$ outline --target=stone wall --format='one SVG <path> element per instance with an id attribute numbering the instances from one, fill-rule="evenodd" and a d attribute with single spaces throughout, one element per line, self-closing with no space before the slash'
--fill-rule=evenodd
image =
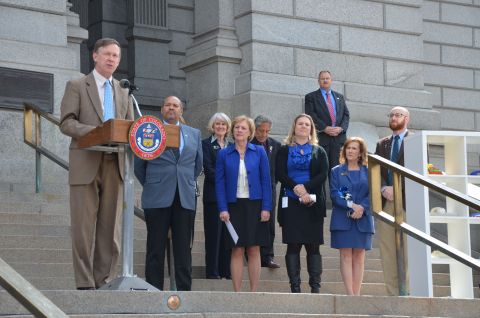
<path id="1" fill-rule="evenodd" d="M 433 108 L 439 111 L 441 118 L 441 128 L 447 130 L 457 130 L 480 131 L 480 0 L 458 0 L 456 1 L 423 1 L 422 14 L 423 18 L 424 58 L 424 77 L 425 89 L 431 92 L 433 97 Z M 479 153 L 480 147 L 470 147 L 468 159 L 469 171 L 476 170 L 480 167 Z"/>
<path id="2" fill-rule="evenodd" d="M 166 96 L 174 94 L 186 100 L 186 86 L 185 75 L 179 66 L 179 62 L 184 58 L 187 47 L 192 44 L 194 7 L 193 0 L 107 0 L 98 1 L 77 0 L 70 0 L 74 5 L 74 10 L 81 15 L 82 26 L 89 31 L 89 37 L 83 53 L 82 66 L 82 72 L 89 73 L 93 67 L 91 56 L 94 43 L 98 39 L 104 37 L 111 37 L 117 39 L 122 47 L 122 60 L 114 76 L 118 79 L 127 78 L 141 89 L 135 95 L 142 108 L 149 113 L 156 112 Z"/>
<path id="3" fill-rule="evenodd" d="M 459 129 L 463 115 L 468 116 L 468 124 L 463 129 L 476 130 L 475 122 L 479 117 L 472 112 L 478 105 L 478 74 L 474 45 L 478 46 L 478 31 L 472 24 L 466 32 L 471 48 L 433 43 L 431 37 L 444 37 L 444 31 L 431 26 L 432 20 L 446 21 L 447 27 L 459 22 L 453 22 L 456 7 L 472 9 L 463 23 L 476 24 L 480 19 L 478 3 L 458 4 L 416 0 L 401 1 L 309 0 L 256 1 L 252 0 L 217 1 L 195 6 L 195 17 L 211 14 L 210 7 L 221 8 L 233 14 L 233 37 L 229 45 L 230 52 L 238 46 L 241 51 L 240 59 L 224 59 L 222 54 L 205 54 L 211 47 L 200 41 L 189 48 L 183 67 L 187 77 L 187 102 L 193 107 L 191 116 L 201 128 L 212 112 L 222 110 L 233 116 L 244 113 L 253 117 L 259 114 L 269 115 L 275 121 L 271 134 L 280 138 L 285 135 L 293 116 L 303 111 L 304 95 L 318 88 L 316 77 L 320 69 L 330 69 L 334 79 L 333 88 L 345 95 L 351 114 L 351 133 L 358 134 L 365 132 L 370 141 L 389 133 L 386 115 L 391 107 L 399 105 L 408 107 L 412 114 L 411 129 Z M 459 83 L 468 82 L 465 87 L 461 84 L 443 87 L 436 82 L 442 79 L 431 72 L 440 72 L 446 63 L 453 67 L 452 72 L 444 72 L 444 77 L 457 73 Z M 447 106 L 455 87 L 460 85 L 465 91 L 457 91 L 469 97 L 454 105 L 471 112 L 450 114 Z M 222 29 L 217 20 L 196 19 L 195 37 L 205 37 L 205 30 Z M 451 61 L 454 54 L 460 54 L 455 63 Z M 232 21 L 227 21 L 223 25 L 232 26 Z M 239 69 L 234 66 L 239 60 Z M 230 62 L 230 69 L 224 66 Z"/>
<path id="4" fill-rule="evenodd" d="M 67 80 L 81 76 L 79 72 L 80 66 L 80 58 L 79 43 L 88 36 L 85 30 L 79 28 L 78 16 L 69 11 L 70 4 L 63 0 L 24 1 L 12 0 L 0 0 L 0 66 L 9 68 L 50 73 L 54 75 L 54 115 L 59 116 L 59 109 L 65 86 Z M 16 189 L 20 191 L 24 188 L 32 191 L 35 180 L 35 152 L 23 142 L 23 113 L 19 111 L 0 109 L 0 186 L 5 189 Z M 57 127 L 45 122 L 42 133 L 44 145 L 67 160 L 69 139 L 61 135 Z M 67 183 L 67 172 L 45 159 L 42 160 L 43 179 L 47 183 Z"/>
<path id="5" fill-rule="evenodd" d="M 232 103 L 235 92 L 235 82 L 239 74 L 242 54 L 238 46 L 234 15 L 234 1 L 229 0 L 225 1 L 219 0 L 209 1 L 195 0 L 195 32 L 192 45 L 187 48 L 185 59 L 181 62 L 180 66 L 186 75 L 187 87 L 187 110 L 184 116 L 190 125 L 200 128 L 206 133 L 206 125 L 211 115 L 216 112 L 221 111 L 230 115 L 234 115 Z M 244 113 L 248 113 L 249 103 L 243 104 L 247 109 Z"/>
<path id="6" fill-rule="evenodd" d="M 66 81 L 91 70 L 91 49 L 96 38 L 108 36 L 117 38 L 122 45 L 122 62 L 115 77 L 132 79 L 141 89 L 136 95 L 145 112 L 158 114 L 158 107 L 165 96 L 175 94 L 186 102 L 185 117 L 191 125 L 204 129 L 209 117 L 216 111 L 223 111 L 232 116 L 240 114 L 270 116 L 274 122 L 272 133 L 278 139 L 284 138 L 293 117 L 303 110 L 304 95 L 318 88 L 317 75 L 320 69 L 331 69 L 334 79 L 334 89 L 344 94 L 351 112 L 351 126 L 348 133 L 366 137 L 371 148 L 376 138 L 388 134 L 386 114 L 391 107 L 398 105 L 407 106 L 412 112 L 411 129 L 480 130 L 480 0 L 240 0 L 106 0 L 100 1 L 72 0 L 75 12 L 80 13 L 80 26 L 89 30 L 89 37 L 80 52 L 79 44 L 86 36 L 85 31 L 79 28 L 79 18 L 68 10 L 70 6 L 66 0 L 36 1 L 0 0 L 0 66 L 54 73 L 55 114 L 59 116 L 59 105 Z M 0 176 L 3 182 L 28 181 L 33 179 L 34 153 L 22 141 L 22 113 L 15 111 L 0 110 L 0 131 L 4 137 L 0 138 L 1 163 Z M 65 156 L 67 139 L 46 124 L 44 135 L 54 150 Z M 472 149 L 469 161 L 471 168 L 478 165 L 478 149 Z M 46 178 L 64 178 L 64 172 L 44 173 Z M 56 170 L 46 163 L 48 171 Z"/>
<path id="7" fill-rule="evenodd" d="M 166 96 L 175 95 L 185 100 L 186 94 L 186 88 L 185 75 L 179 67 L 179 62 L 185 55 L 186 48 L 191 44 L 193 32 L 193 0 L 138 0 L 134 1 L 128 0 L 127 4 L 129 8 L 128 14 L 128 26 L 126 32 L 126 36 L 128 43 L 128 78 L 141 88 L 136 95 L 139 102 L 145 108 L 157 110 Z M 157 12 L 153 12 L 151 7 L 144 4 L 152 4 L 161 9 Z M 112 5 L 116 5 L 118 1 L 111 1 Z"/>
<path id="8" fill-rule="evenodd" d="M 433 107 L 441 112 L 441 125 L 443 129 L 460 130 L 480 130 L 480 1 L 424 1 L 423 8 L 423 13 L 425 69 L 425 86 L 434 96 Z"/>
<path id="9" fill-rule="evenodd" d="M 54 74 L 54 115 L 59 117 L 61 100 L 67 80 L 82 76 L 80 72 L 89 73 L 93 67 L 91 56 L 93 45 L 99 37 L 115 37 L 122 45 L 122 60 L 115 77 L 132 79 L 141 89 L 137 94 L 137 98 L 147 112 L 156 114 L 165 96 L 174 94 L 186 101 L 186 87 L 185 74 L 179 67 L 179 61 L 183 59 L 187 47 L 192 43 L 193 25 L 193 0 L 136 0 L 135 5 L 141 2 L 157 8 L 148 15 L 137 7 L 133 8 L 134 1 L 126 0 L 120 1 L 56 0 L 52 1 L 40 0 L 31 1 L 7 0 L 0 0 L 0 66 L 5 67 L 50 73 Z M 35 178 L 35 152 L 23 143 L 23 114 L 18 111 L 11 111 L 0 108 L 0 142 L 1 150 L 0 186 L 7 189 L 28 184 L 31 191 Z M 42 125 L 44 146 L 68 160 L 68 149 L 69 139 L 61 134 L 56 127 L 47 122 Z M 44 183 L 67 183 L 67 176 L 65 171 L 44 158 L 42 163 Z M 166 25 L 159 25 L 155 19 L 165 13 L 163 21 Z M 81 16 L 69 11 L 73 4 L 72 10 Z"/>

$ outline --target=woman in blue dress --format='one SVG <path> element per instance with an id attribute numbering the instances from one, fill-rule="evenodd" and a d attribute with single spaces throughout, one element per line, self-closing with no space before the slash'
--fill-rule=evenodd
<path id="1" fill-rule="evenodd" d="M 367 148 L 363 139 L 359 137 L 349 137 L 341 150 L 339 164 L 331 170 L 330 187 L 330 194 L 333 206 L 330 226 L 331 236 L 331 247 L 340 250 L 340 266 L 342 278 L 348 295 L 359 295 L 363 278 L 364 269 L 365 251 L 372 248 L 372 236 L 374 232 L 374 223 L 372 214 L 370 210 L 367 159 Z"/>

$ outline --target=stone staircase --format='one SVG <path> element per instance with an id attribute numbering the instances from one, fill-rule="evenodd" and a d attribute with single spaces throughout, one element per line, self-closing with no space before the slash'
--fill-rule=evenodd
<path id="1" fill-rule="evenodd" d="M 420 317 L 478 317 L 479 300 L 461 300 L 441 298 L 386 297 L 378 249 L 367 252 L 364 282 L 361 297 L 344 296 L 344 289 L 340 274 L 338 251 L 329 247 L 328 218 L 325 223 L 326 243 L 321 248 L 324 266 L 321 295 L 306 294 L 309 289 L 304 253 L 302 259 L 302 294 L 290 294 L 284 259 L 286 246 L 281 243 L 281 231 L 277 228 L 275 247 L 276 261 L 281 265 L 281 269 L 262 268 L 258 293 L 232 293 L 231 280 L 204 280 L 204 243 L 202 210 L 200 197 L 195 224 L 195 240 L 192 251 L 193 269 L 193 292 L 109 292 L 105 291 L 83 292 L 74 290 L 73 270 L 71 262 L 71 243 L 69 231 L 68 186 L 54 186 L 45 194 L 35 194 L 30 186 L 0 187 L 0 257 L 16 270 L 68 314 L 75 317 L 161 317 L 174 313 L 176 317 L 367 317 Z M 134 259 L 134 273 L 143 278 L 146 240 L 146 230 L 143 221 L 136 219 L 135 224 Z M 21 317 L 29 314 L 20 304 L 5 292 L 0 290 L 0 317 Z M 450 292 L 448 273 L 434 273 L 435 296 L 448 296 Z M 168 297 L 175 294 L 180 296 L 181 306 L 174 312 L 166 306 Z M 243 290 L 248 291 L 248 277 L 246 269 L 244 275 Z M 462 313 L 456 312 L 454 308 L 461 308 Z M 167 278 L 164 286 L 170 286 Z M 478 298 L 478 289 L 474 292 Z"/>

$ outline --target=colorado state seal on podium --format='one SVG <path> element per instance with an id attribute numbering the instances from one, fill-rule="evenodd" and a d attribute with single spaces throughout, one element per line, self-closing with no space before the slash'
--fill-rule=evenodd
<path id="1" fill-rule="evenodd" d="M 156 158 L 162 154 L 166 146 L 166 135 L 164 127 L 160 119 L 154 116 L 146 115 L 137 119 L 131 126 L 129 133 L 129 144 L 134 154 L 138 157 L 144 160 L 151 160 Z"/>

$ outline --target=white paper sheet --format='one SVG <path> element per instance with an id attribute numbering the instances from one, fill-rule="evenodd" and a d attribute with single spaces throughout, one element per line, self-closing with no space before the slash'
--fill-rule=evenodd
<path id="1" fill-rule="evenodd" d="M 225 223 L 228 230 L 235 244 L 237 244 L 239 237 L 230 221 L 226 221 Z"/>

